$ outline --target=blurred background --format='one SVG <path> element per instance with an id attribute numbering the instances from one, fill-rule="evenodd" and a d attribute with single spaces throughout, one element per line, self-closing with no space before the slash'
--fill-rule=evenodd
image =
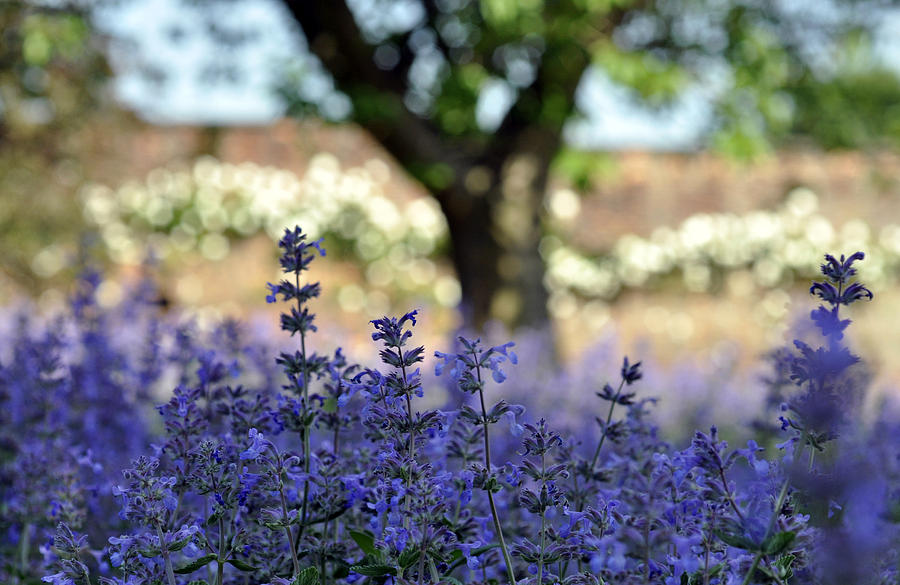
<path id="1" fill-rule="evenodd" d="M 365 321 L 416 307 L 423 309 L 422 341 L 444 349 L 449 333 L 462 327 L 536 331 L 552 360 L 568 364 L 601 342 L 672 368 L 689 360 L 742 371 L 787 338 L 787 328 L 815 307 L 807 291 L 824 253 L 867 252 L 860 273 L 876 300 L 852 310 L 854 345 L 870 360 L 884 389 L 900 377 L 900 296 L 896 291 L 900 249 L 900 8 L 886 0 L 4 0 L 0 6 L 0 302 L 10 307 L 30 298 L 43 312 L 61 308 L 82 263 L 101 264 L 109 278 L 99 289 L 101 303 L 115 307 L 134 280 L 148 273 L 159 282 L 162 302 L 206 320 L 229 316 L 275 324 L 278 308 L 264 306 L 265 282 L 279 279 L 275 242 L 284 228 L 298 223 L 314 237 L 323 237 L 330 256 L 313 264 L 325 291 L 314 307 L 345 346 L 368 348 Z"/>

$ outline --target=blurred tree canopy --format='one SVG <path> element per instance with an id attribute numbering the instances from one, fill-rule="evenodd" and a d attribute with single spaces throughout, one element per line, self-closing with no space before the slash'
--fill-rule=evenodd
<path id="1" fill-rule="evenodd" d="M 633 98 L 653 108 L 668 108 L 688 89 L 705 87 L 715 110 L 708 133 L 717 149 L 744 158 L 799 137 L 825 147 L 867 147 L 898 144 L 900 82 L 891 70 L 847 63 L 846 54 L 856 55 L 892 3 L 888 0 L 455 0 L 276 0 L 301 30 L 307 48 L 285 72 L 278 90 L 291 114 L 358 122 L 435 195 L 447 219 L 466 323 L 478 325 L 495 315 L 514 325 L 543 325 L 547 318 L 544 262 L 538 246 L 546 229 L 544 196 L 551 167 L 571 175 L 576 185 L 587 185 L 595 160 L 573 152 L 563 140 L 566 125 L 583 118 L 590 107 L 578 93 L 588 75 L 600 73 L 631 90 Z M 3 43 L 0 47 L 0 164 L 4 165 L 0 222 L 4 234 L 52 222 L 46 208 L 31 206 L 32 221 L 19 223 L 33 182 L 49 159 L 62 179 L 71 175 L 72 132 L 102 103 L 110 73 L 104 52 L 109 40 L 93 26 L 92 12 L 105 2 L 17 0 L 0 5 Z M 235 50 L 260 38 L 265 31 L 240 30 L 221 16 L 241 3 L 237 0 L 181 0 L 193 16 L 204 13 L 205 32 L 224 46 L 213 65 L 240 83 L 240 76 L 228 63 Z"/>
<path id="2" fill-rule="evenodd" d="M 329 0 L 284 0 L 284 5 L 302 29 L 315 60 L 306 59 L 294 86 L 283 91 L 293 111 L 351 118 L 368 129 L 397 160 L 428 187 L 440 203 L 450 227 L 455 264 L 462 287 L 466 321 L 476 325 L 497 314 L 514 324 L 541 325 L 547 320 L 545 274 L 539 249 L 549 168 L 562 151 L 564 125 L 584 114 L 577 92 L 588 70 L 597 69 L 652 107 L 665 107 L 696 81 L 716 87 L 714 125 L 709 130 L 720 150 L 750 158 L 775 141 L 800 131 L 825 146 L 853 146 L 896 125 L 885 127 L 877 104 L 896 103 L 897 78 L 884 72 L 861 73 L 868 87 L 829 71 L 849 38 L 864 38 L 887 3 L 858 1 L 809 3 L 754 0 L 371 0 L 352 2 Z M 303 82 L 327 70 L 335 91 L 308 91 Z M 861 95 L 874 120 L 861 110 L 842 121 L 835 114 L 854 108 Z M 821 127 L 814 122 L 823 110 L 833 114 L 834 128 Z"/>
<path id="3" fill-rule="evenodd" d="M 859 34 L 850 34 L 844 42 L 845 50 L 833 66 L 834 70 L 830 76 L 818 77 L 807 71 L 787 86 L 794 103 L 794 116 L 790 133 L 828 149 L 860 149 L 865 150 L 900 147 L 900 79 L 896 72 L 877 62 L 869 39 Z"/>

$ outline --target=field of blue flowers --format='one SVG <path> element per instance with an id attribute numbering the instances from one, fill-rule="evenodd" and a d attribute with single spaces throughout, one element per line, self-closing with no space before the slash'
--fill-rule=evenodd
<path id="1" fill-rule="evenodd" d="M 825 258 L 821 279 L 809 289 L 822 303 L 811 312 L 811 334 L 772 354 L 765 415 L 740 428 L 746 435 L 739 445 L 728 446 L 715 427 L 696 431 L 688 445 L 667 444 L 653 422 L 654 399 L 641 392 L 642 362 L 623 356 L 618 378 L 596 387 L 579 387 L 579 413 L 536 412 L 503 399 L 516 394 L 507 375 L 519 362 L 513 342 L 494 346 L 462 337 L 446 351 L 429 351 L 413 342 L 418 311 L 372 321 L 372 340 L 380 349 L 381 364 L 356 365 L 339 348 L 327 353 L 316 345 L 314 303 L 321 287 L 306 277 L 312 261 L 325 251 L 298 229 L 286 231 L 280 243 L 284 281 L 269 286 L 268 302 L 282 302 L 281 327 L 292 335 L 294 349 L 279 353 L 227 320 L 208 333 L 168 318 L 155 303 L 151 285 L 136 289 L 116 310 L 101 310 L 95 299 L 98 275 L 83 277 L 68 313 L 48 322 L 23 312 L 4 341 L 0 371 L 0 582 L 6 584 L 119 585 L 516 584 L 614 585 L 885 584 L 900 580 L 900 420 L 885 406 L 875 420 L 863 422 L 860 410 L 868 377 L 864 362 L 844 345 L 848 306 L 873 294 L 857 280 L 855 264 L 864 254 Z M 444 409 L 425 409 L 424 388 L 441 384 L 453 390 Z M 564 390 L 551 385 L 530 390 L 549 397 Z"/>

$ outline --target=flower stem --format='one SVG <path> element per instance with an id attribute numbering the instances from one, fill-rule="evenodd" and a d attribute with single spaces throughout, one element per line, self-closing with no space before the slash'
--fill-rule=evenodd
<path id="1" fill-rule="evenodd" d="M 411 465 L 415 463 L 415 431 L 413 423 L 413 413 L 411 403 L 410 389 L 407 386 L 407 378 L 405 366 L 402 362 L 402 350 L 400 346 L 396 346 L 397 353 L 401 358 L 401 373 L 403 377 L 403 385 L 407 407 L 407 417 L 409 428 L 409 444 L 408 449 Z M 408 531 L 410 520 L 410 489 L 412 481 L 412 477 L 407 477 L 407 487 L 404 499 L 404 506 L 405 510 L 404 519 L 404 528 Z"/>
<path id="2" fill-rule="evenodd" d="M 299 561 L 297 555 L 297 551 L 294 540 L 293 533 L 290 526 L 286 525 L 284 528 L 288 539 L 294 571 L 294 576 L 298 575 L 300 571 Z M 279 492 L 282 510 L 282 514 L 285 521 L 287 521 L 288 517 L 287 505 L 284 490 L 283 484 L 279 484 Z"/>
<path id="3" fill-rule="evenodd" d="M 541 512 L 540 541 L 540 555 L 538 563 L 537 585 L 543 585 L 543 571 L 544 561 L 545 539 L 545 511 L 542 507 Z M 543 494 L 545 487 L 545 453 L 541 452 L 541 496 L 543 499 Z"/>
<path id="4" fill-rule="evenodd" d="M 517 585 L 511 559 L 503 536 L 502 529 L 492 491 L 489 486 L 487 490 L 488 499 L 494 525 L 506 567 L 507 572 L 510 585 Z M 480 372 L 480 367 L 476 367 L 476 374 L 478 383 L 484 433 L 483 435 L 485 452 L 485 465 L 489 478 L 491 473 L 489 430 L 488 420 L 484 398 L 482 378 Z"/>
<path id="5" fill-rule="evenodd" d="M 163 556 L 166 570 L 167 578 L 169 585 L 176 585 L 174 570 L 161 525 L 157 521 L 156 525 L 158 538 L 159 538 L 161 552 Z"/>
<path id="6" fill-rule="evenodd" d="M 223 585 L 224 562 L 225 536 L 224 520 L 220 517 L 218 520 L 219 540 L 219 544 L 217 554 L 217 572 L 215 581 L 216 585 Z"/>
<path id="7" fill-rule="evenodd" d="M 595 467 L 603 444 L 607 436 L 608 430 L 612 417 L 615 405 L 618 398 L 625 383 L 625 379 L 623 378 L 618 387 L 615 395 L 611 403 L 601 437 L 599 441 L 591 462 L 590 469 L 592 473 Z"/>
<path id="8" fill-rule="evenodd" d="M 303 467 L 304 473 L 303 494 L 301 506 L 300 521 L 295 545 L 291 536 L 292 555 L 295 567 L 295 574 L 299 572 L 299 565 L 297 561 L 297 547 L 302 539 L 307 520 L 309 489 L 309 476 L 311 453 L 310 454 L 311 444 L 310 438 L 311 426 L 308 421 L 309 403 L 309 388 L 308 379 L 309 375 L 305 342 L 305 331 L 301 329 L 300 332 L 302 365 L 301 369 L 303 392 L 303 428 L 302 432 L 303 448 Z M 295 275 L 295 284 L 296 290 L 300 290 L 299 281 L 299 270 Z M 302 308 L 299 297 L 297 300 L 297 311 L 302 315 Z M 290 527 L 286 527 L 287 532 L 291 532 Z"/>
<path id="9" fill-rule="evenodd" d="M 776 522 L 781 509 L 783 506 L 789 485 L 789 481 L 786 479 L 782 486 L 766 531 L 762 541 L 764 541 L 768 538 Z M 755 556 L 750 568 L 743 580 L 741 585 L 749 585 L 753 574 L 756 570 L 760 561 L 764 557 L 764 553 L 761 549 Z M 782 582 L 773 572 L 773 575 L 777 583 L 781 584 Z"/>
<path id="10" fill-rule="evenodd" d="M 20 543 L 19 559 L 21 572 L 22 576 L 28 574 L 30 547 L 30 536 L 32 527 L 30 523 L 26 523 L 23 528 Z M 19 583 L 19 577 L 16 577 L 16 583 Z"/>

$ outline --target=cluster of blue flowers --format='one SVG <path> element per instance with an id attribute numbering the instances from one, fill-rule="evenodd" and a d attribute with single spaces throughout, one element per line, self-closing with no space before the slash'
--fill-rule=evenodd
<path id="1" fill-rule="evenodd" d="M 887 414 L 865 426 L 859 411 L 867 376 L 862 360 L 842 344 L 848 322 L 841 309 L 873 294 L 853 278 L 862 253 L 839 259 L 826 255 L 822 280 L 810 288 L 824 303 L 810 314 L 817 334 L 776 353 L 768 416 L 742 448 L 730 448 L 716 427 L 695 433 L 689 445 L 666 444 L 652 420 L 655 399 L 641 396 L 642 366 L 624 358 L 617 381 L 584 391 L 583 425 L 576 434 L 554 429 L 552 413 L 528 419 L 523 407 L 501 398 L 508 369 L 520 361 L 511 343 L 494 346 L 460 336 L 454 350 L 435 353 L 435 376 L 457 389 L 444 409 L 425 408 L 424 393 L 438 381 L 422 371 L 426 349 L 411 343 L 418 312 L 371 321 L 382 364 L 366 368 L 350 362 L 340 349 L 323 355 L 310 350 L 315 319 L 309 304 L 321 293 L 318 283 L 300 282 L 314 257 L 326 252 L 295 228 L 280 241 L 285 279 L 269 288 L 268 301 L 288 303 L 280 321 L 298 347 L 275 358 L 230 322 L 204 334 L 190 324 L 169 323 L 154 304 L 150 286 L 141 287 L 116 314 L 100 310 L 94 296 L 99 279 L 93 274 L 83 280 L 71 316 L 43 325 L 23 315 L 16 323 L 0 369 L 0 582 L 21 585 L 233 585 L 402 584 L 619 585 L 900 584 L 900 425 Z M 131 324 L 125 333 L 114 325 L 121 318 Z"/>

